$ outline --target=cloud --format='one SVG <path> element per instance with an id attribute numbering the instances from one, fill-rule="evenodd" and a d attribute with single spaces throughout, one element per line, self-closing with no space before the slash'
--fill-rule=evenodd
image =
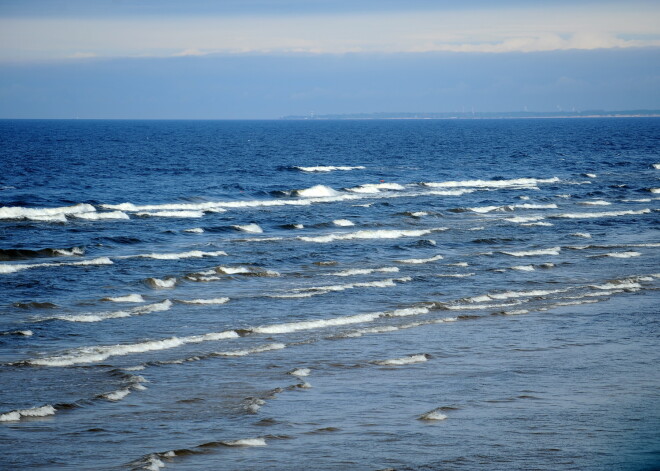
<path id="1" fill-rule="evenodd" d="M 316 13 L 269 15 L 148 16 L 104 17 L 40 17 L 0 18 L 0 60 L 69 58 L 83 51 L 101 57 L 162 57 L 204 55 L 215 53 L 243 54 L 248 53 L 298 53 L 319 54 L 419 52 L 444 51 L 467 53 L 531 52 L 576 49 L 588 50 L 602 48 L 660 47 L 660 4 L 645 2 L 622 5 L 615 4 L 556 4 L 545 6 L 533 2 L 523 6 L 509 3 L 505 8 L 482 7 L 467 9 L 389 11 Z"/>

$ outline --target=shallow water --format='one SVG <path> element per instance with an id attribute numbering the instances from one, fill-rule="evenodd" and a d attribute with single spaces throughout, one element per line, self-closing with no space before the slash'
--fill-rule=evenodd
<path id="1" fill-rule="evenodd" d="M 1 461 L 7 469 L 357 469 L 362 470 L 491 469 L 653 469 L 659 465 L 658 287 L 659 119 L 554 120 L 229 122 L 125 121 L 0 121 L 0 376 Z"/>

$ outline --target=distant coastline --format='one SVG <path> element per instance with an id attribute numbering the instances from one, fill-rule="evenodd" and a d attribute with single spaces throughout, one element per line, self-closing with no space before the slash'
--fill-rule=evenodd
<path id="1" fill-rule="evenodd" d="M 335 114 L 317 114 L 311 113 L 307 115 L 290 115 L 279 118 L 285 120 L 402 120 L 463 119 L 531 119 L 554 118 L 625 118 L 648 117 L 660 117 L 660 110 L 627 110 L 619 111 L 587 110 L 583 111 L 531 112 L 527 111 L 517 112 L 440 112 L 432 113 L 428 112 L 422 113 L 398 112 L 357 113 Z"/>

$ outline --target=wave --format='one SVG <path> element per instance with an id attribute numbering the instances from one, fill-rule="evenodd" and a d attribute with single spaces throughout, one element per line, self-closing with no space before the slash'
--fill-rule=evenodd
<path id="1" fill-rule="evenodd" d="M 236 447 L 236 446 L 240 447 L 257 446 L 266 446 L 267 444 L 264 438 L 249 438 L 245 439 L 241 439 L 233 441 L 225 441 L 219 442 L 226 446 Z"/>
<path id="2" fill-rule="evenodd" d="M 399 272 L 399 267 L 382 267 L 384 268 L 360 269 L 352 269 L 331 273 L 322 274 L 325 276 L 336 276 L 343 277 L 361 275 L 369 274 L 379 272 L 383 272 L 387 273 L 392 272 Z"/>
<path id="3" fill-rule="evenodd" d="M 293 193 L 297 196 L 309 198 L 328 197 L 332 197 L 340 195 L 340 193 L 333 189 L 327 186 L 321 185 L 317 185 L 306 189 L 296 190 Z"/>
<path id="4" fill-rule="evenodd" d="M 375 364 L 385 366 L 399 366 L 419 363 L 425 362 L 430 358 L 430 354 L 417 354 L 410 356 L 399 358 L 377 361 L 374 362 Z"/>
<path id="5" fill-rule="evenodd" d="M 56 409 L 50 405 L 43 406 L 27 409 L 22 409 L 11 411 L 6 413 L 0 414 L 0 422 L 20 421 L 21 419 L 31 417 L 43 417 L 53 415 L 56 413 Z"/>
<path id="6" fill-rule="evenodd" d="M 121 211 L 112 211 L 108 212 L 98 212 L 76 213 L 71 215 L 78 219 L 90 220 L 94 220 L 121 219 L 125 220 L 130 218 L 127 214 Z"/>
<path id="7" fill-rule="evenodd" d="M 269 344 L 263 345 L 249 349 L 229 351 L 223 352 L 216 352 L 212 354 L 213 356 L 236 357 L 246 356 L 251 354 L 267 352 L 268 351 L 279 350 L 283 349 L 287 347 L 287 345 L 283 343 L 273 343 Z"/>
<path id="8" fill-rule="evenodd" d="M 293 169 L 305 172 L 325 172 L 340 171 L 344 171 L 359 170 L 367 168 L 363 166 L 320 166 L 308 167 L 294 166 Z"/>
<path id="9" fill-rule="evenodd" d="M 204 216 L 204 212 L 200 211 L 188 210 L 168 211 L 164 210 L 162 211 L 150 211 L 152 212 L 145 211 L 137 212 L 136 215 L 140 217 L 159 217 L 182 218 L 199 218 Z"/>
<path id="10" fill-rule="evenodd" d="M 434 188 L 449 188 L 460 187 L 483 188 L 501 188 L 524 189 L 535 188 L 540 183 L 555 183 L 561 181 L 556 177 L 548 179 L 522 178 L 507 180 L 472 180 L 462 181 L 430 182 L 421 183 L 422 185 Z"/>
<path id="11" fill-rule="evenodd" d="M 269 295 L 269 297 L 278 298 L 304 298 L 326 294 L 332 292 L 342 291 L 351 289 L 373 287 L 377 288 L 392 287 L 396 286 L 397 283 L 409 282 L 413 279 L 409 277 L 403 277 L 405 278 L 378 280 L 379 281 L 357 283 L 338 285 L 333 285 L 293 289 L 291 293 L 281 294 L 275 294 Z"/>
<path id="12" fill-rule="evenodd" d="M 582 232 L 578 232 L 574 233 L 571 233 L 570 235 L 575 237 L 588 238 L 592 238 L 591 234 Z"/>
<path id="13" fill-rule="evenodd" d="M 29 337 L 33 335 L 33 331 L 29 330 L 18 330 L 14 331 L 8 331 L 0 332 L 0 335 L 15 335 L 20 336 Z"/>
<path id="14" fill-rule="evenodd" d="M 114 264 L 107 256 L 94 259 L 72 262 L 48 263 L 34 264 L 16 264 L 12 265 L 8 264 L 0 264 L 0 274 L 7 274 L 16 272 L 27 269 L 48 267 L 75 266 L 107 265 Z"/>
<path id="15" fill-rule="evenodd" d="M 561 251 L 561 247 L 553 247 L 553 248 L 525 251 L 510 252 L 504 251 L 500 252 L 506 255 L 518 257 L 532 256 L 549 255 L 559 255 L 560 251 Z"/>
<path id="16" fill-rule="evenodd" d="M 190 229 L 185 229 L 184 232 L 191 233 L 203 233 L 205 232 L 203 228 L 188 228 Z"/>
<path id="17" fill-rule="evenodd" d="M 175 300 L 178 302 L 186 304 L 201 304 L 205 305 L 212 304 L 223 304 L 228 302 L 231 299 L 227 297 L 220 297 L 222 298 L 203 299 L 181 300 Z"/>
<path id="18" fill-rule="evenodd" d="M 582 205 L 591 206 L 605 206 L 613 204 L 611 203 L 606 201 L 600 200 L 594 200 L 596 201 L 591 201 L 579 202 L 578 204 Z"/>
<path id="19" fill-rule="evenodd" d="M 127 294 L 129 295 L 114 297 L 107 297 L 102 299 L 102 301 L 118 302 L 123 303 L 123 302 L 134 303 L 140 303 L 145 302 L 144 298 L 139 294 Z"/>
<path id="20" fill-rule="evenodd" d="M 526 265 L 522 266 L 516 266 L 510 267 L 511 270 L 524 271 L 535 271 L 535 269 L 533 265 Z"/>
<path id="21" fill-rule="evenodd" d="M 173 288 L 176 284 L 178 280 L 174 277 L 170 277 L 163 279 L 153 278 L 149 278 L 145 281 L 153 288 L 159 289 L 164 288 Z"/>
<path id="22" fill-rule="evenodd" d="M 518 217 L 506 218 L 503 220 L 515 223 L 525 223 L 536 222 L 545 219 L 545 217 L 541 216 L 516 216 Z"/>
<path id="23" fill-rule="evenodd" d="M 310 368 L 297 368 L 293 370 L 288 372 L 288 374 L 299 377 L 304 377 L 308 376 L 311 372 Z"/>
<path id="24" fill-rule="evenodd" d="M 434 191 L 430 191 L 429 194 L 435 196 L 461 196 L 465 194 L 473 193 L 473 192 L 477 190 L 471 189 L 465 189 L 461 190 L 452 190 Z M 423 186 L 429 186 L 429 184 L 422 183 Z"/>
<path id="25" fill-rule="evenodd" d="M 601 255 L 605 257 L 620 258 L 628 258 L 637 257 L 643 255 L 639 252 L 633 251 L 629 251 L 625 252 L 614 252 Z"/>
<path id="26" fill-rule="evenodd" d="M 254 233 L 263 233 L 263 229 L 257 224 L 253 223 L 245 225 L 233 225 L 232 227 L 237 230 L 245 232 Z"/>
<path id="27" fill-rule="evenodd" d="M 84 247 L 72 247 L 64 249 L 56 248 L 48 248 L 35 250 L 25 249 L 0 249 L 0 261 L 11 261 L 24 260 L 38 258 L 43 258 L 65 256 L 79 256 L 84 255 Z"/>
<path id="28" fill-rule="evenodd" d="M 249 331 L 256 333 L 267 334 L 290 333 L 303 330 L 308 330 L 361 323 L 372 322 L 380 318 L 413 316 L 427 314 L 430 308 L 422 307 L 415 308 L 407 308 L 390 311 L 368 313 L 331 318 L 287 323 L 263 326 L 253 328 Z"/>
<path id="29" fill-rule="evenodd" d="M 96 208 L 89 204 L 80 203 L 72 206 L 49 208 L 37 208 L 15 207 L 0 207 L 0 219 L 24 219 L 47 220 L 53 217 L 66 222 L 65 216 L 82 213 L 96 212 Z"/>
<path id="30" fill-rule="evenodd" d="M 356 225 L 351 221 L 346 219 L 338 219 L 332 221 L 334 225 L 342 227 L 347 227 Z"/>
<path id="31" fill-rule="evenodd" d="M 116 311 L 103 313 L 93 314 L 67 315 L 44 317 L 46 318 L 40 318 L 39 321 L 54 320 L 61 320 L 71 322 L 98 322 L 110 319 L 123 318 L 136 316 L 154 312 L 168 311 L 172 306 L 172 302 L 168 300 L 165 300 L 161 302 L 149 305 L 136 307 L 129 310 Z"/>
<path id="32" fill-rule="evenodd" d="M 652 211 L 649 209 L 643 209 L 641 210 L 626 210 L 620 211 L 598 212 L 576 213 L 571 213 L 555 214 L 548 217 L 554 218 L 567 218 L 571 219 L 586 218 L 616 217 L 618 216 L 647 214 Z"/>
<path id="33" fill-rule="evenodd" d="M 437 255 L 429 258 L 411 259 L 405 259 L 395 260 L 396 262 L 406 264 L 421 264 L 428 263 L 443 259 L 444 257 L 440 255 Z"/>
<path id="34" fill-rule="evenodd" d="M 37 366 L 63 367 L 80 364 L 100 362 L 115 356 L 123 356 L 138 353 L 170 349 L 184 345 L 194 343 L 238 338 L 239 334 L 235 330 L 220 332 L 214 332 L 206 334 L 183 337 L 175 337 L 159 340 L 151 340 L 130 344 L 124 344 L 101 346 L 82 347 L 70 350 L 61 355 L 26 360 L 16 363 Z"/>
<path id="35" fill-rule="evenodd" d="M 432 421 L 439 421 L 447 419 L 447 415 L 443 414 L 443 409 L 445 408 L 439 408 L 425 413 L 420 416 L 419 415 L 419 420 Z"/>
<path id="36" fill-rule="evenodd" d="M 190 258 L 197 258 L 210 257 L 225 256 L 228 254 L 224 251 L 206 252 L 197 250 L 178 253 L 161 253 L 141 254 L 118 257 L 123 259 L 132 258 L 148 258 L 160 260 L 176 260 Z"/>
<path id="37" fill-rule="evenodd" d="M 378 184 L 365 184 L 350 188 L 346 188 L 346 192 L 347 191 L 354 193 L 360 193 L 373 194 L 378 193 L 382 190 L 405 190 L 405 187 L 399 184 L 395 183 L 380 183 Z"/>
<path id="38" fill-rule="evenodd" d="M 412 230 L 365 230 L 349 233 L 335 233 L 323 236 L 301 236 L 297 239 L 309 242 L 326 243 L 341 240 L 370 239 L 392 239 L 404 237 L 418 237 L 429 234 L 433 232 L 446 230 L 449 228 L 432 228 L 434 229 Z"/>

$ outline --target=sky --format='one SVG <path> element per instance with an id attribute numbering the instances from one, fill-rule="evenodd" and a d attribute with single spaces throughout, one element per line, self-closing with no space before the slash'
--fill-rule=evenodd
<path id="1" fill-rule="evenodd" d="M 269 119 L 289 115 L 386 112 L 523 111 L 660 109 L 660 2 L 641 0 L 617 1 L 461 0 L 97 0 L 0 0 L 0 118 L 227 119 Z"/>

